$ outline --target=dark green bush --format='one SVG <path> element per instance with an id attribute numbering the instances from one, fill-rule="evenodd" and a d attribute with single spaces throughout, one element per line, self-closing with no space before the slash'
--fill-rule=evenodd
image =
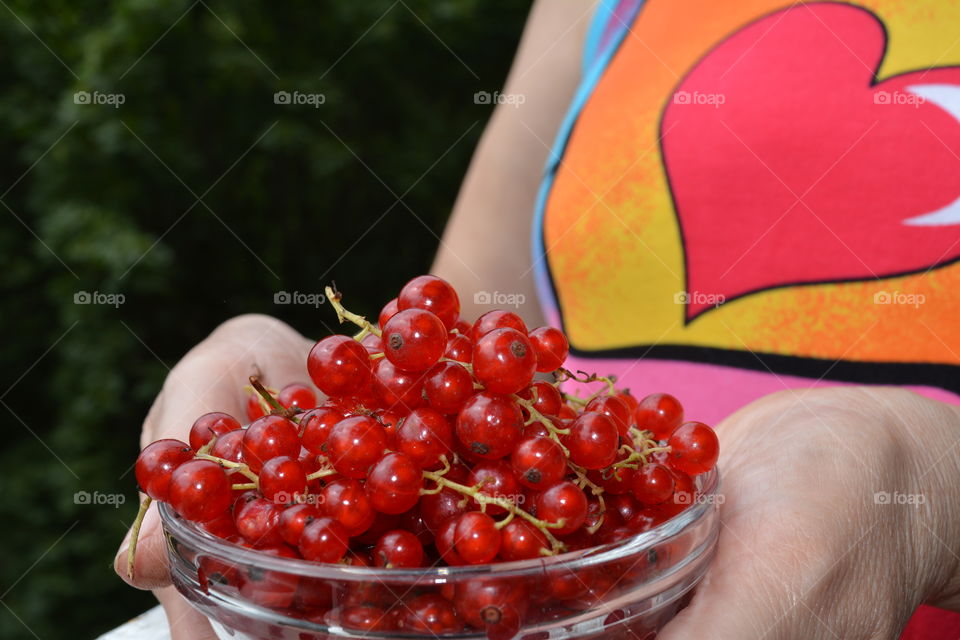
<path id="1" fill-rule="evenodd" d="M 276 313 L 310 336 L 319 334 L 330 310 L 272 304 L 276 290 L 315 292 L 334 278 L 360 312 L 371 313 L 410 276 L 427 269 L 456 191 L 490 108 L 473 104 L 473 92 L 500 88 L 529 5 L 503 0 L 242 3 L 127 0 L 109 3 L 20 0 L 0 11 L 4 62 L 0 67 L 1 211 L 4 362 L 0 382 L 5 441 L 1 451 L 0 637 L 93 637 L 148 607 L 153 599 L 122 584 L 110 567 L 116 547 L 136 509 L 131 465 L 137 452 L 140 423 L 169 366 L 221 321 L 242 312 Z M 126 494 L 122 508 L 74 504 L 76 491 Z M 274 91 L 323 92 L 322 106 L 274 104 Z M 125 295 L 122 306 L 74 304 L 80 291 Z M 122 106 L 74 103 L 77 91 L 124 95 Z"/>

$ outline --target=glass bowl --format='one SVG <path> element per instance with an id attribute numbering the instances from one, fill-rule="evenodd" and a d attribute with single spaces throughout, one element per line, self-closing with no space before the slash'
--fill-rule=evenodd
<path id="1" fill-rule="evenodd" d="M 650 640 L 688 601 L 712 558 L 719 530 L 719 478 L 716 470 L 697 478 L 698 492 L 694 504 L 677 516 L 645 532 L 619 542 L 545 558 L 487 565 L 406 569 L 391 569 L 316 563 L 268 555 L 221 540 L 184 520 L 165 504 L 159 506 L 167 542 L 173 582 L 190 603 L 208 617 L 221 637 L 242 640 L 331 640 L 355 638 L 440 638 L 508 640 L 515 637 L 531 640 L 604 637 L 608 640 Z"/>

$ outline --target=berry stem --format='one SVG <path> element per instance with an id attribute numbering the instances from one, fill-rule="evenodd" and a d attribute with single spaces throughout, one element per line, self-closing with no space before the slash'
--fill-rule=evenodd
<path id="1" fill-rule="evenodd" d="M 231 488 L 236 491 L 237 490 L 250 490 L 258 488 L 258 484 L 254 482 L 249 483 L 240 483 L 232 484 Z"/>
<path id="2" fill-rule="evenodd" d="M 337 314 L 338 320 L 342 323 L 346 321 L 350 321 L 362 329 L 379 337 L 383 337 L 380 328 L 367 321 L 365 317 L 359 315 L 349 311 L 341 304 L 342 294 L 331 287 L 327 285 L 325 292 L 327 299 L 334 308 Z"/>
<path id="3" fill-rule="evenodd" d="M 147 495 L 141 503 L 136 517 L 131 528 L 131 535 L 128 549 L 127 560 L 127 575 L 129 579 L 133 579 L 135 564 L 135 557 L 139 534 L 145 515 L 153 500 Z"/>
<path id="4" fill-rule="evenodd" d="M 299 419 L 296 417 L 301 411 L 295 408 L 285 408 L 279 402 L 260 381 L 258 375 L 251 375 L 249 378 L 249 383 L 262 399 L 271 409 L 270 413 L 274 415 L 278 415 L 294 422 L 299 423 Z"/>
<path id="5" fill-rule="evenodd" d="M 600 506 L 600 511 L 601 515 L 596 524 L 586 530 L 592 535 L 598 531 L 604 522 L 606 509 L 605 501 L 603 497 L 604 489 L 593 482 L 587 477 L 585 469 L 577 465 L 572 462 L 568 461 L 568 465 L 575 473 L 578 479 L 577 483 L 581 488 L 588 487 L 597 499 Z"/>
<path id="6" fill-rule="evenodd" d="M 575 395 L 569 394 L 564 392 L 560 392 L 563 398 L 567 402 L 576 404 L 580 406 L 585 406 L 589 403 L 590 399 L 585 399 Z"/>
<path id="7" fill-rule="evenodd" d="M 570 454 L 560 441 L 559 435 L 569 435 L 569 429 L 565 429 L 557 428 L 553 420 L 536 409 L 531 401 L 524 399 L 514 394 L 512 397 L 518 404 L 526 409 L 530 415 L 530 420 L 527 424 L 537 421 L 541 421 L 547 429 L 551 437 L 559 443 L 563 449 L 565 454 Z"/>
<path id="8" fill-rule="evenodd" d="M 551 546 L 551 555 L 564 551 L 567 547 L 548 530 L 554 528 L 560 528 L 564 525 L 563 521 L 552 523 L 536 518 L 509 500 L 502 498 L 481 493 L 476 487 L 470 487 L 445 478 L 442 471 L 438 472 L 423 471 L 423 476 L 440 486 L 449 488 L 463 495 L 474 499 L 483 507 L 488 503 L 499 507 L 510 513 L 509 517 L 518 516 L 526 520 L 539 529 L 547 538 Z"/>
<path id="9" fill-rule="evenodd" d="M 600 376 L 595 373 L 589 373 L 582 371 L 575 373 L 563 368 L 559 368 L 557 374 L 557 382 L 561 383 L 567 380 L 572 380 L 579 383 L 602 382 L 606 384 L 610 395 L 614 395 L 618 392 L 615 386 L 615 378 L 612 376 Z M 598 391 L 585 400 L 582 404 L 586 405 L 595 398 L 601 395 L 603 391 Z M 576 402 L 580 403 L 581 399 L 577 398 Z"/>
<path id="10" fill-rule="evenodd" d="M 317 471 L 308 475 L 307 476 L 307 480 L 310 481 L 329 476 L 334 475 L 338 472 L 332 469 L 321 469 Z"/>
<path id="11" fill-rule="evenodd" d="M 258 482 L 258 477 L 245 463 L 239 463 L 228 460 L 207 454 L 201 454 L 199 453 L 195 455 L 195 459 L 209 460 L 210 461 L 216 462 L 223 467 L 233 469 L 245 476 L 253 482 Z"/>

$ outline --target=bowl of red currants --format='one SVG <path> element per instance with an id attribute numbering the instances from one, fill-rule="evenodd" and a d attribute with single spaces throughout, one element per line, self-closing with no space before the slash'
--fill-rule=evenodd
<path id="1" fill-rule="evenodd" d="M 343 307 L 341 294 L 329 287 L 326 294 L 340 321 L 357 325 L 355 335 L 332 335 L 318 341 L 307 358 L 306 373 L 322 395 L 300 382 L 277 390 L 251 375 L 246 424 L 221 411 L 198 417 L 186 442 L 167 438 L 146 446 L 136 462 L 136 477 L 145 497 L 133 529 L 127 566 L 133 571 L 138 528 L 152 501 L 159 502 L 174 584 L 190 603 L 207 615 L 221 636 L 253 640 L 375 637 L 538 638 L 587 638 L 609 634 L 634 640 L 651 638 L 685 605 L 711 560 L 719 528 L 718 438 L 709 426 L 685 419 L 679 400 L 659 392 L 638 399 L 610 378 L 563 368 L 569 348 L 565 334 L 551 326 L 529 330 L 516 314 L 498 309 L 469 323 L 461 319 L 457 292 L 439 277 L 421 276 L 410 281 L 373 323 Z"/>

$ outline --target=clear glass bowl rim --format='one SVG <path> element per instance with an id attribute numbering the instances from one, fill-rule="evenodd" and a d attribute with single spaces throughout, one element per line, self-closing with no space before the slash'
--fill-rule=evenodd
<path id="1" fill-rule="evenodd" d="M 518 561 L 478 565 L 451 566 L 405 569 L 355 566 L 313 562 L 269 555 L 231 543 L 200 529 L 179 517 L 167 503 L 159 503 L 159 510 L 163 526 L 169 535 L 189 545 L 193 551 L 229 560 L 234 563 L 251 565 L 265 569 L 312 578 L 343 581 L 379 581 L 402 582 L 431 580 L 436 581 L 446 580 L 457 581 L 483 576 L 514 577 L 542 575 L 543 570 L 560 566 L 572 570 L 618 561 L 679 534 L 689 526 L 697 522 L 715 507 L 715 500 L 720 484 L 719 471 L 715 468 L 709 472 L 697 477 L 700 492 L 696 503 L 678 515 L 647 531 L 621 541 L 557 555 Z"/>

